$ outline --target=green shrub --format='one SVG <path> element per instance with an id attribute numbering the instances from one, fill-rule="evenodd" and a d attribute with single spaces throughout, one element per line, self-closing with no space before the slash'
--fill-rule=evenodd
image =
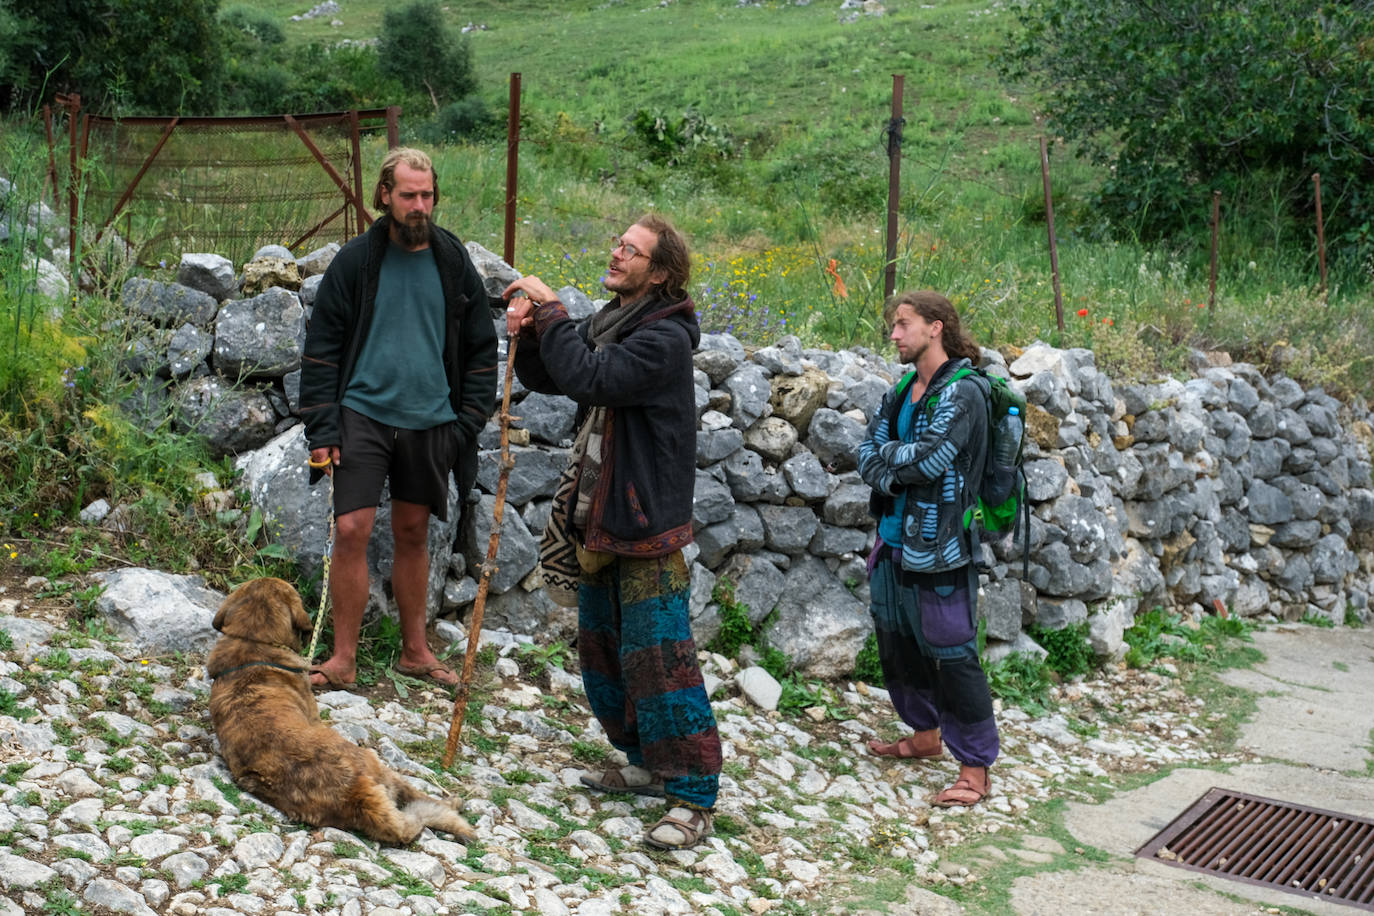
<path id="1" fill-rule="evenodd" d="M 640 109 L 631 117 L 631 134 L 639 143 L 651 161 L 659 164 L 676 166 L 690 163 L 729 158 L 735 154 L 735 144 L 726 130 L 690 105 L 680 117 L 669 115 L 659 110 Z"/>
<path id="2" fill-rule="evenodd" d="M 870 633 L 856 657 L 853 675 L 856 679 L 881 688 L 885 683 L 878 650 L 876 633 Z"/>
<path id="3" fill-rule="evenodd" d="M 1044 661 L 1047 667 L 1065 679 L 1086 674 L 1094 668 L 1094 657 L 1087 639 L 1088 624 L 1085 622 L 1055 630 L 1037 626 L 1028 627 L 1027 634 L 1049 653 Z"/>
<path id="4" fill-rule="evenodd" d="M 1124 660 L 1132 667 L 1149 667 L 1159 658 L 1169 657 L 1186 662 L 1209 662 L 1225 664 L 1244 664 L 1250 652 L 1229 653 L 1224 645 L 1231 640 L 1249 640 L 1250 625 L 1238 617 L 1204 616 L 1196 628 L 1186 625 L 1180 616 L 1158 607 L 1137 615 L 1134 624 L 1124 632 L 1124 640 L 1129 647 Z"/>
<path id="5" fill-rule="evenodd" d="M 449 142 L 460 139 L 483 139 L 501 135 L 504 131 L 504 123 L 479 95 L 474 94 L 442 106 L 429 126 L 421 131 L 421 135 L 434 142 Z"/>
<path id="6" fill-rule="evenodd" d="M 1011 7 L 1020 27 L 1013 31 L 997 64 L 1008 81 L 1041 89 L 1052 129 L 1074 141 L 1094 163 L 1111 166 L 1098 199 L 1122 237 L 1168 239 L 1186 236 L 1203 218 L 1209 190 L 1222 189 L 1228 206 L 1234 206 L 1250 178 L 1280 195 L 1286 234 L 1304 244 L 1311 224 L 1311 174 L 1319 171 L 1333 204 L 1324 213 L 1333 254 L 1358 263 L 1374 249 L 1374 197 L 1368 193 L 1371 172 L 1367 151 L 1374 140 L 1374 121 L 1366 88 L 1374 78 L 1374 59 L 1368 52 L 1374 33 L 1369 2 L 1316 5 L 1300 0 L 1272 0 L 1261 5 L 1239 0 L 1177 5 L 1140 4 L 1130 0 L 1032 0 Z M 1263 219 L 1263 200 L 1250 213 Z"/>
<path id="7" fill-rule="evenodd" d="M 1147 667 L 1163 656 L 1183 658 L 1196 655 L 1191 639 L 1192 631 L 1183 624 L 1181 616 L 1158 607 L 1137 615 L 1134 624 L 1124 632 L 1124 641 L 1129 647 L 1125 655 L 1125 661 L 1129 666 L 1140 668 Z"/>
<path id="8" fill-rule="evenodd" d="M 242 4 L 236 4 L 221 10 L 218 20 L 230 30 L 225 40 L 227 44 L 250 43 L 265 46 L 277 46 L 284 45 L 286 38 L 285 31 L 276 19 L 263 10 Z"/>
<path id="9" fill-rule="evenodd" d="M 791 659 L 779 649 L 768 645 L 765 643 L 761 649 L 760 665 L 772 676 L 780 682 L 786 680 L 792 667 Z"/>
<path id="10" fill-rule="evenodd" d="M 385 9 L 377 48 L 381 72 L 396 80 L 410 92 L 425 95 L 437 113 L 444 103 L 465 98 L 477 89 L 468 41 L 451 24 L 438 0 L 415 0 L 406 6 Z"/>
<path id="11" fill-rule="evenodd" d="M 11 48 L 19 62 L 11 68 L 16 81 L 3 89 L 11 94 L 0 101 L 30 106 L 49 101 L 52 90 L 81 92 L 84 107 L 110 114 L 213 114 L 217 110 L 224 77 L 223 30 L 216 18 L 217 0 L 6 0 L 9 13 L 18 21 L 20 37 Z"/>
<path id="12" fill-rule="evenodd" d="M 991 693 L 1005 702 L 1019 706 L 1033 715 L 1044 715 L 1050 708 L 1049 690 L 1051 685 L 1048 666 L 1036 655 L 1029 653 L 1014 653 L 985 668 Z"/>
<path id="13" fill-rule="evenodd" d="M 735 600 L 734 583 L 725 577 L 718 579 L 712 594 L 712 598 L 720 608 L 721 627 L 715 638 L 708 644 L 707 649 L 729 658 L 735 658 L 742 647 L 753 642 L 755 635 L 755 629 L 748 616 L 749 609 Z"/>

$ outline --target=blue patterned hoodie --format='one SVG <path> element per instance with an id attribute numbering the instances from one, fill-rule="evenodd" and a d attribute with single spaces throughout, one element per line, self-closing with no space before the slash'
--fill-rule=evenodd
<path id="1" fill-rule="evenodd" d="M 931 573 L 960 568 L 971 562 L 978 544 L 974 526 L 970 522 L 987 450 L 988 383 L 975 373 L 949 384 L 948 377 L 971 362 L 966 359 L 948 359 L 936 372 L 920 401 L 912 405 L 901 382 L 888 391 L 870 421 L 866 438 L 857 451 L 860 476 L 874 491 L 873 507 L 883 541 L 900 550 L 902 569 L 912 572 Z"/>

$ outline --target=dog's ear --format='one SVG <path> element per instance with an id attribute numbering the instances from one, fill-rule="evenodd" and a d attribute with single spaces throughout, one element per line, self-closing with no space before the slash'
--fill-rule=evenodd
<path id="1" fill-rule="evenodd" d="M 220 632 L 224 631 L 224 626 L 231 611 L 235 610 L 242 600 L 238 590 L 232 593 L 222 602 L 213 619 L 212 625 L 215 630 Z"/>
<path id="2" fill-rule="evenodd" d="M 290 598 L 293 627 L 302 632 L 310 632 L 313 627 L 312 621 L 304 608 L 298 593 L 292 587 Z"/>
<path id="3" fill-rule="evenodd" d="M 222 604 L 212 623 L 215 628 L 226 635 L 261 639 L 268 638 L 265 628 L 269 626 L 271 618 L 270 609 L 272 603 L 271 584 L 277 580 L 259 578 L 247 581 L 234 589 Z"/>

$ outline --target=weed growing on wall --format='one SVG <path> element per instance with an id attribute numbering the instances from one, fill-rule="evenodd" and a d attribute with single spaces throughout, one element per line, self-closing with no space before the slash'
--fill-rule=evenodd
<path id="1" fill-rule="evenodd" d="M 1084 622 L 1055 630 L 1037 626 L 1028 627 L 1027 634 L 1049 653 L 1044 661 L 1047 668 L 1066 679 L 1086 674 L 1092 670 L 1095 665 L 1091 648 L 1087 640 L 1088 624 Z"/>

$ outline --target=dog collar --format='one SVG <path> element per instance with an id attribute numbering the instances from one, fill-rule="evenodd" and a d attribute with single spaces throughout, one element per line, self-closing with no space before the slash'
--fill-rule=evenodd
<path id="1" fill-rule="evenodd" d="M 299 647 L 294 647 L 278 642 L 273 642 L 235 634 L 224 634 L 229 638 L 237 639 L 284 650 L 289 652 L 296 653 Z"/>
<path id="2" fill-rule="evenodd" d="M 212 680 L 252 667 L 267 667 L 295 674 L 305 675 L 307 670 L 303 667 L 288 666 L 264 661 L 253 661 L 224 670 L 211 676 Z"/>

